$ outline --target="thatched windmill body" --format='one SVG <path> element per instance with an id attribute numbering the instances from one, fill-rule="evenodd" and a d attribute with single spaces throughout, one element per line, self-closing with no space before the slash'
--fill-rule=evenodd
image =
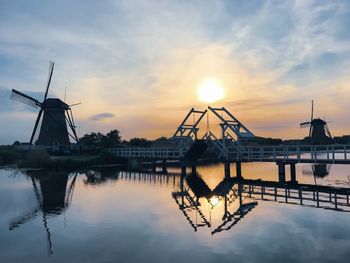
<path id="1" fill-rule="evenodd" d="M 30 144 L 32 144 L 41 118 L 43 115 L 38 139 L 35 144 L 40 145 L 66 145 L 70 144 L 69 138 L 71 138 L 76 142 L 78 142 L 71 106 L 74 105 L 69 105 L 57 98 L 47 98 L 54 68 L 54 63 L 50 61 L 49 72 L 49 76 L 43 101 L 41 102 L 34 98 L 12 88 L 11 99 L 39 109 L 38 115 L 30 139 Z"/>

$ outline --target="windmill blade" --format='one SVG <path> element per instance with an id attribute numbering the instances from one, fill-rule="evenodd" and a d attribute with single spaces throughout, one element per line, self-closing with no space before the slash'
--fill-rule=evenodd
<path id="1" fill-rule="evenodd" d="M 46 89 L 46 91 L 44 97 L 44 102 L 46 99 L 48 94 L 49 88 L 51 81 L 54 68 L 54 65 L 55 63 L 51 61 L 49 61 L 49 75 L 47 84 Z"/>
<path id="2" fill-rule="evenodd" d="M 33 188 L 36 198 L 38 202 L 38 207 L 29 212 L 23 214 L 11 220 L 9 224 L 9 230 L 13 230 L 15 228 L 20 226 L 21 225 L 26 223 L 35 217 L 40 210 L 41 209 L 42 201 L 39 191 L 38 187 L 33 177 L 31 177 L 31 181 L 33 186 Z"/>
<path id="3" fill-rule="evenodd" d="M 15 101 L 17 101 L 35 108 L 39 108 L 41 107 L 41 103 L 37 100 L 36 99 L 21 92 L 14 89 L 13 88 L 11 94 L 10 98 Z"/>
<path id="4" fill-rule="evenodd" d="M 18 227 L 23 224 L 27 223 L 28 222 L 34 218 L 35 218 L 39 211 L 40 211 L 40 207 L 38 208 L 36 208 L 32 211 L 25 213 L 24 214 L 13 219 L 9 222 L 9 230 L 12 230 Z"/>
<path id="5" fill-rule="evenodd" d="M 314 107 L 314 102 L 312 99 L 312 103 L 311 107 L 312 105 L 311 110 L 311 116 L 310 123 L 313 119 Z"/>
<path id="6" fill-rule="evenodd" d="M 30 145 L 32 145 L 35 134 L 40 120 L 43 110 L 41 109 L 38 114 L 38 116 L 36 120 L 35 124 L 30 140 Z"/>
<path id="7" fill-rule="evenodd" d="M 304 123 L 300 123 L 300 128 L 306 128 L 311 126 L 311 122 L 302 122 Z"/>
<path id="8" fill-rule="evenodd" d="M 312 129 L 313 128 L 311 124 L 310 126 L 309 131 L 309 138 L 311 144 Z"/>
<path id="9" fill-rule="evenodd" d="M 79 140 L 77 135 L 76 132 L 75 127 L 74 120 L 71 108 L 68 108 L 70 109 L 66 111 L 66 119 L 68 123 L 68 124 L 71 129 L 73 133 L 73 137 L 68 131 L 68 135 L 72 137 L 72 139 L 73 139 L 78 143 Z"/>
<path id="10" fill-rule="evenodd" d="M 71 107 L 77 106 L 83 104 L 81 103 L 77 103 L 69 105 Z"/>
<path id="11" fill-rule="evenodd" d="M 72 201 L 75 185 L 78 174 L 77 171 L 74 176 L 68 189 L 67 194 L 65 200 L 65 206 L 68 207 L 69 207 Z"/>
<path id="12" fill-rule="evenodd" d="M 332 136 L 328 127 L 328 125 L 325 125 L 325 129 L 326 133 L 327 136 L 332 139 Z"/>

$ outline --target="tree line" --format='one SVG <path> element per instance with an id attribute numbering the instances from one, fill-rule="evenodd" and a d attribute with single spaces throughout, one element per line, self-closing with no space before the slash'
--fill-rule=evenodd
<path id="1" fill-rule="evenodd" d="M 165 137 L 162 137 L 155 140 L 151 140 L 144 138 L 132 138 L 129 140 L 122 140 L 119 130 L 115 129 L 105 134 L 98 132 L 92 132 L 83 136 L 79 140 L 79 144 L 90 148 L 101 149 L 120 147 L 149 147 L 155 143 L 165 143 L 169 140 Z"/>

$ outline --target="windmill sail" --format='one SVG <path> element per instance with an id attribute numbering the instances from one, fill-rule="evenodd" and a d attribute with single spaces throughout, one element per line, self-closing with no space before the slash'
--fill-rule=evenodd
<path id="1" fill-rule="evenodd" d="M 54 67 L 54 62 L 50 61 L 49 64 L 49 74 L 48 81 L 46 87 L 45 95 L 44 96 L 44 100 L 46 100 L 46 98 L 47 98 L 50 85 L 53 73 Z"/>
<path id="2" fill-rule="evenodd" d="M 310 127 L 311 123 L 312 122 L 302 122 L 304 123 L 300 123 L 300 128 L 305 128 Z"/>
<path id="3" fill-rule="evenodd" d="M 13 88 L 11 94 L 10 98 L 15 101 L 20 102 L 27 105 L 31 106 L 35 108 L 39 108 L 41 107 L 41 103 L 37 100 L 36 99 L 21 92 L 14 89 Z"/>

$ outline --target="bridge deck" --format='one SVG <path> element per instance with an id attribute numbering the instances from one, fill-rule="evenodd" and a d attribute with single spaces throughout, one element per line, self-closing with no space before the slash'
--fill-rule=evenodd
<path id="1" fill-rule="evenodd" d="M 218 160 L 236 162 L 234 161 L 249 162 L 274 162 L 297 163 L 314 163 L 337 164 L 350 164 L 350 145 L 290 145 L 286 146 L 240 146 L 240 152 L 234 149 L 230 148 L 223 149 L 224 152 L 218 155 Z M 110 149 L 116 156 L 126 158 L 147 159 L 170 160 L 183 160 L 186 153 L 186 149 L 173 147 L 169 148 L 150 148 L 116 148 Z"/>

